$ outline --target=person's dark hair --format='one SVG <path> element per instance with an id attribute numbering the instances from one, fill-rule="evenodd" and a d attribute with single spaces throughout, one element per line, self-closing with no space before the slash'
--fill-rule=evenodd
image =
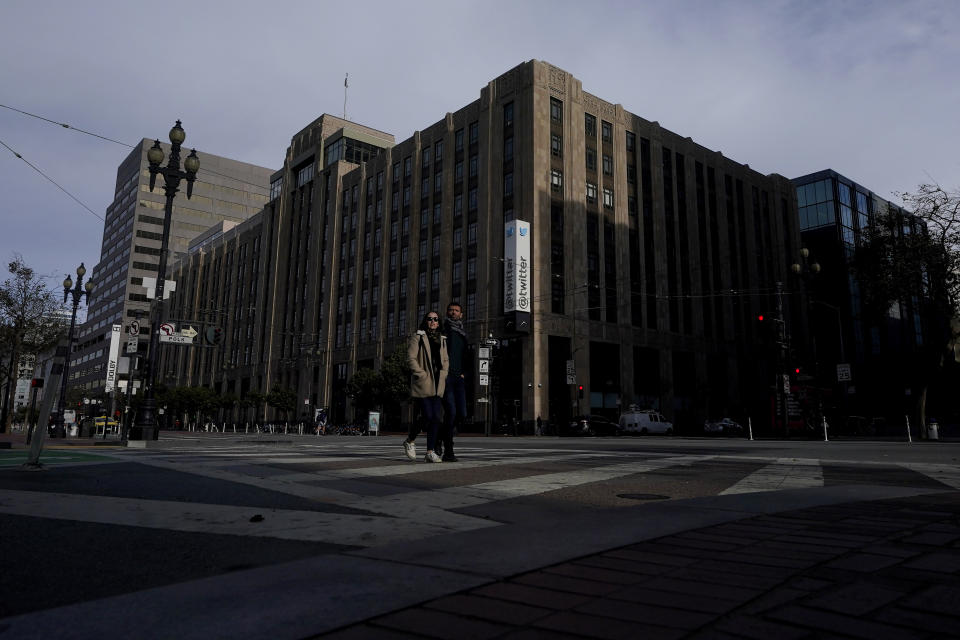
<path id="1" fill-rule="evenodd" d="M 428 311 L 423 317 L 420 324 L 418 328 L 422 330 L 426 331 L 431 328 L 430 323 L 428 322 L 428 318 L 432 316 L 436 318 L 437 320 L 436 324 L 432 327 L 434 329 L 438 329 L 440 324 L 440 316 L 438 312 L 434 311 Z"/>

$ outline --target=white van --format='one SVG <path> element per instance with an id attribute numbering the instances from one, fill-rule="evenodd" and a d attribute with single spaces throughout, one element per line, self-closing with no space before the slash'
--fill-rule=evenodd
<path id="1" fill-rule="evenodd" d="M 669 435 L 673 434 L 673 427 L 672 423 L 668 421 L 658 412 L 650 410 L 644 411 L 634 411 L 623 413 L 620 418 L 619 423 L 620 428 L 623 433 L 644 435 L 650 433 L 661 433 Z"/>

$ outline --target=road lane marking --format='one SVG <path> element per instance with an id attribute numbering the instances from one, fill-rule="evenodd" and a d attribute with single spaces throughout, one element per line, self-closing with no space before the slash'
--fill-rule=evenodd
<path id="1" fill-rule="evenodd" d="M 820 460 L 814 459 L 788 458 L 780 458 L 775 463 L 767 465 L 742 479 L 719 494 L 724 495 L 802 488 L 824 487 L 823 471 Z"/>

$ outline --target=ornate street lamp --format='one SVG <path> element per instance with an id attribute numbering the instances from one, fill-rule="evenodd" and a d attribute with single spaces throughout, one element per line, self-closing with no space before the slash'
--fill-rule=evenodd
<path id="1" fill-rule="evenodd" d="M 86 270 L 83 263 L 76 269 L 77 279 L 75 287 L 69 273 L 63 281 L 64 293 L 64 303 L 72 294 L 72 308 L 71 319 L 66 350 L 60 383 L 57 418 L 57 426 L 56 430 L 59 437 L 66 437 L 66 433 L 64 415 L 66 390 L 72 347 L 73 337 L 78 307 L 83 296 L 86 296 L 89 304 L 89 295 L 94 286 L 91 279 L 83 286 L 83 280 Z"/>
<path id="2" fill-rule="evenodd" d="M 165 182 L 164 188 L 166 200 L 154 305 L 150 326 L 151 333 L 145 379 L 146 383 L 145 393 L 134 424 L 130 431 L 130 440 L 155 440 L 158 436 L 157 412 L 154 391 L 159 352 L 159 328 L 163 318 L 164 293 L 169 237 L 174 197 L 178 191 L 181 180 L 187 180 L 186 196 L 191 199 L 193 186 L 200 163 L 194 148 L 184 161 L 184 170 L 180 169 L 180 151 L 186 135 L 178 119 L 169 133 L 171 148 L 169 160 L 166 166 L 160 166 L 164 159 L 164 153 L 157 139 L 147 153 L 150 175 L 150 191 L 154 190 L 157 174 L 162 175 Z"/>

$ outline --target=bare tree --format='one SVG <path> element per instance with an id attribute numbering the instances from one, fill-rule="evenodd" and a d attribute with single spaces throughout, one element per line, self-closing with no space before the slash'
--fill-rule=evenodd
<path id="1" fill-rule="evenodd" d="M 35 355 L 53 345 L 64 332 L 63 324 L 55 314 L 61 307 L 54 292 L 50 290 L 45 282 L 37 277 L 33 269 L 27 266 L 19 254 L 15 254 L 8 264 L 9 276 L 0 286 L 0 351 L 3 355 L 2 380 L 6 384 L 2 415 L 0 415 L 0 432 L 6 431 L 9 426 L 15 394 L 18 362 L 25 355 Z"/>

